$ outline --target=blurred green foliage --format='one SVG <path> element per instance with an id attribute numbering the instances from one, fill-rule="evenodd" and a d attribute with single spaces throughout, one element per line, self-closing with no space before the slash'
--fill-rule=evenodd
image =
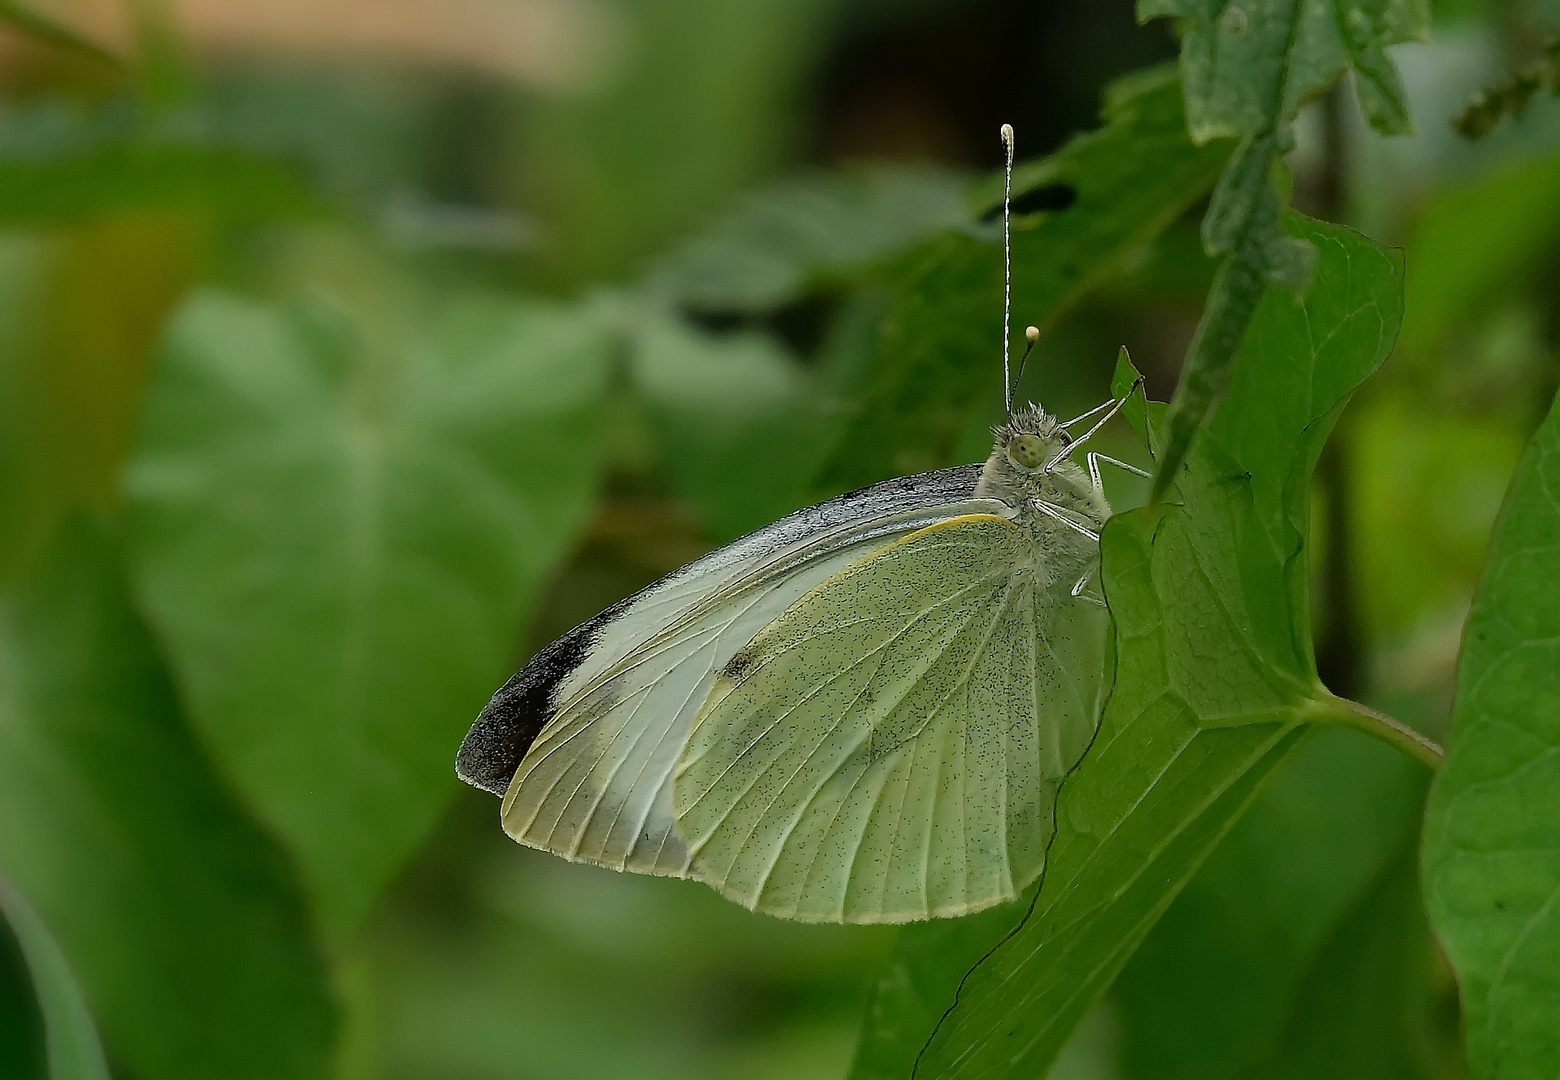
<path id="1" fill-rule="evenodd" d="M 1423 3 L 944 0 L 566 0 L 498 7 L 330 0 L 317 22 L 278 23 L 260 6 L 203 0 L 113 25 L 64 2 L 0 8 L 0 15 L 0 857 L 0 1075 L 117 1078 L 873 1077 L 1050 1075 L 1053 1079 L 1553 1076 L 1560 821 L 1544 779 L 1560 735 L 1553 713 L 1554 417 L 1523 456 L 1560 384 L 1560 107 L 1545 93 L 1471 144 L 1451 124 L 1480 88 L 1521 82 L 1560 20 L 1555 5 L 1442 4 L 1432 33 Z M 999 122 L 1015 119 L 1014 321 L 1045 330 L 1019 392 L 1069 416 L 1103 400 L 1122 344 L 1148 378 L 1157 451 L 1189 455 L 1160 476 L 1167 498 L 1110 524 L 1105 582 L 1120 626 L 1116 692 L 1097 743 L 1063 793 L 1050 870 L 1034 903 L 911 928 L 798 926 L 747 914 L 696 884 L 611 875 L 517 848 L 500 833 L 496 802 L 454 781 L 455 744 L 489 692 L 547 640 L 701 552 L 820 497 L 891 474 L 985 457 L 1000 408 Z M 1429 791 L 1422 766 L 1355 732 L 1314 730 L 1339 711 L 1324 686 L 1449 741 L 1449 763 Z M 1101 450 L 1147 466 L 1154 461 L 1125 423 L 1101 433 Z M 1107 478 L 1118 509 L 1143 503 L 1147 484 Z"/>
<path id="2" fill-rule="evenodd" d="M 73 517 L 37 577 L 7 600 L 4 625 L 5 661 L 0 850 L 8 875 L 44 916 L 83 983 L 115 1060 L 139 1076 L 228 1076 L 322 1075 L 329 1057 L 333 1013 L 326 971 L 292 870 L 282 850 L 237 808 L 184 723 L 174 686 L 129 596 L 119 542 L 107 528 Z"/>
<path id="3" fill-rule="evenodd" d="M 481 707 L 549 570 L 583 521 L 599 467 L 598 402 L 605 377 L 608 338 L 584 311 L 465 295 L 452 303 L 360 288 L 334 311 L 323 297 L 289 312 L 214 293 L 196 293 L 173 319 L 143 410 L 143 436 L 125 474 L 137 583 L 190 704 L 192 721 L 244 794 L 295 851 L 328 932 L 350 933 L 447 800 L 448 769 L 440 751 L 463 733 L 462 717 Z"/>
<path id="4" fill-rule="evenodd" d="M 11 960 L 6 973 L 13 986 L 32 984 L 36 995 L 9 995 L 3 1047 L 6 1062 L 15 1064 L 23 1075 L 48 1075 L 51 1080 L 108 1080 L 108 1069 L 88 1008 L 58 944 L 25 898 L 6 880 L 0 877 L 0 914 L 4 914 L 18 958 L 24 961 L 27 971 L 25 978 L 20 965 Z"/>

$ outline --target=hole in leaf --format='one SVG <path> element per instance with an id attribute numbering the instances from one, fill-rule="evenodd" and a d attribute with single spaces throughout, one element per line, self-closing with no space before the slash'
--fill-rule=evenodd
<path id="1" fill-rule="evenodd" d="M 1056 212 L 1065 210 L 1075 204 L 1078 198 L 1078 190 L 1070 184 L 1056 183 L 1042 186 L 1014 196 L 1011 201 L 1011 212 L 1015 217 L 1042 212 Z M 982 214 L 982 221 L 987 223 L 1000 222 L 1002 208 L 999 202 Z"/>
<path id="2" fill-rule="evenodd" d="M 724 334 L 746 329 L 761 329 L 773 334 L 803 360 L 811 359 L 820 347 L 833 320 L 839 304 L 838 297 L 827 294 L 811 294 L 767 313 L 685 308 L 683 314 L 692 322 L 710 333 Z"/>

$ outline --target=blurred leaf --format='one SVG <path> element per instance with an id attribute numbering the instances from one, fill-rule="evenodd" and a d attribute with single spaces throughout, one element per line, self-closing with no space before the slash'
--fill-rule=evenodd
<path id="1" fill-rule="evenodd" d="M 1482 138 L 1507 117 L 1518 118 L 1525 112 L 1533 96 L 1541 89 L 1548 89 L 1552 95 L 1560 94 L 1560 36 L 1553 36 L 1547 44 L 1541 58 L 1515 71 L 1505 79 L 1481 91 L 1463 112 L 1452 121 L 1459 134 L 1471 139 Z"/>
<path id="2" fill-rule="evenodd" d="M 208 213 L 241 220 L 322 214 L 324 207 L 289 165 L 203 131 L 196 117 L 146 119 L 125 105 L 84 114 L 53 104 L 5 116 L 0 123 L 0 223 L 62 222 L 131 211 L 161 210 Z"/>
<path id="3" fill-rule="evenodd" d="M 1203 303 L 1219 263 L 1208 256 L 1203 247 L 1196 221 L 1180 218 L 1146 246 L 1131 254 L 1123 263 L 1118 274 L 1103 284 L 1099 294 L 1106 303 L 1117 306 L 1147 303 L 1172 305 L 1196 312 Z"/>
<path id="4" fill-rule="evenodd" d="M 1448 188 L 1435 196 L 1419 215 L 1409 242 L 1409 261 L 1415 270 L 1408 278 L 1403 339 L 1405 350 L 1422 351 L 1434 345 L 1448 330 L 1513 289 L 1548 257 L 1560 232 L 1560 152 L 1498 170 L 1471 183 Z"/>
<path id="5" fill-rule="evenodd" d="M 1143 1080 L 1236 1080 L 1274 1053 L 1308 974 L 1354 905 L 1373 892 L 1378 879 L 1411 834 L 1425 786 L 1424 768 L 1358 732 L 1330 731 L 1309 742 L 1234 827 L 1167 910 L 1116 980 L 1113 994 L 1122 1021 L 1124 1075 Z"/>
<path id="6" fill-rule="evenodd" d="M 1045 1080 L 1119 1080 L 1119 1021 L 1112 1002 L 1107 999 L 1099 1002 L 1083 1017 L 1059 1052 L 1054 1062 L 1045 1074 Z"/>
<path id="7" fill-rule="evenodd" d="M 492 800 L 480 799 L 481 843 L 465 848 L 475 859 L 476 901 L 455 920 L 441 914 L 415 920 L 403 901 L 375 922 L 372 930 L 384 1076 L 389 1080 L 512 1080 L 524 1076 L 556 1080 L 839 1080 L 850 1055 L 865 994 L 861 973 L 878 965 L 895 931 L 891 927 L 813 926 L 754 916 L 709 890 L 683 882 L 606 872 L 512 845 L 493 828 Z"/>
<path id="8" fill-rule="evenodd" d="M 304 71 L 294 66 L 248 65 L 237 69 L 227 68 L 203 90 L 198 103 L 177 115 L 197 129 L 269 160 L 287 162 L 332 204 L 354 207 L 366 215 L 381 215 L 401 200 L 414 199 L 429 187 L 429 140 L 445 135 L 447 124 L 430 133 L 426 86 L 413 79 L 364 80 L 325 70 Z"/>
<path id="9" fill-rule="evenodd" d="M 46 242 L 34 237 L 6 237 L 0 244 L 0 580 L 9 580 L 23 561 L 23 552 L 41 542 L 48 532 L 40 474 L 53 462 L 38 444 L 39 410 L 36 401 L 37 373 L 27 361 L 29 353 L 26 328 L 38 306 L 40 267 Z"/>
<path id="10" fill-rule="evenodd" d="M 1302 984 L 1284 1033 L 1267 1059 L 1248 1074 L 1249 1080 L 1424 1080 L 1431 1077 L 1461 1075 L 1456 1062 L 1458 1054 L 1432 1025 L 1440 1004 L 1434 973 L 1435 948 L 1424 913 L 1417 881 L 1417 842 L 1403 845 L 1340 922 L 1319 951 Z"/>
<path id="11" fill-rule="evenodd" d="M 186 291 L 198 260 L 200 232 L 174 217 L 107 218 L 34 237 L 12 237 L 0 255 L 0 378 L 7 384 L 0 394 L 1 427 L 9 437 L 0 489 L 0 579 L 12 575 L 49 541 L 63 516 L 76 509 L 110 512 L 117 506 L 120 473 L 132 441 L 134 420 L 162 324 Z"/>
<path id="12" fill-rule="evenodd" d="M 1375 395 L 1351 416 L 1353 444 L 1349 462 L 1353 558 L 1358 566 L 1357 603 L 1366 628 L 1378 642 L 1401 642 L 1437 623 L 1447 623 L 1447 686 L 1455 653 L 1457 633 L 1480 575 L 1503 491 L 1523 449 L 1523 435 L 1508 418 L 1484 414 L 1446 416 L 1399 395 Z"/>
<path id="13" fill-rule="evenodd" d="M 327 930 L 340 936 L 353 928 L 454 791 L 453 752 L 476 711 L 507 674 L 524 617 L 591 507 L 598 454 L 595 419 L 611 343 L 605 324 L 588 310 L 474 300 L 445 307 L 377 293 L 347 313 L 324 307 L 283 311 L 210 292 L 193 299 L 173 322 L 147 404 L 142 439 L 128 478 L 137 579 L 190 702 L 195 727 L 246 797 L 297 854 Z"/>
<path id="14" fill-rule="evenodd" d="M 809 483 L 827 446 L 823 435 L 825 419 L 817 405 L 814 381 L 783 345 L 767 334 L 748 330 L 715 337 L 668 315 L 652 315 L 636 335 L 631 371 L 635 387 L 647 406 L 674 481 L 706 518 L 716 539 L 732 539 L 780 516 L 807 500 Z"/>
<path id="15" fill-rule="evenodd" d="M 0 22 L 41 42 L 118 66 L 123 62 L 118 57 L 78 34 L 62 23 L 34 9 L 31 5 L 11 0 L 0 0 Z"/>
<path id="16" fill-rule="evenodd" d="M 1556 407 L 1535 436 L 1512 481 L 1476 600 L 1464 630 L 1456 702 L 1446 764 L 1432 787 L 1423 850 L 1424 885 L 1431 919 L 1461 982 L 1470 1062 L 1476 1077 L 1516 1080 L 1553 1076 L 1560 1072 L 1560 1043 L 1555 1040 L 1555 1018 L 1560 1015 L 1560 907 L 1560 710 L 1560 440 L 1560 409 Z"/>
<path id="17" fill-rule="evenodd" d="M 0 1062 L 6 1062 L 11 1080 L 48 1080 L 43 1020 L 28 966 L 14 935 L 0 925 Z"/>
<path id="18" fill-rule="evenodd" d="M 1187 138 L 1179 86 L 1167 67 L 1118 81 L 1107 92 L 1102 130 L 1075 138 L 1050 158 L 1025 163 L 1014 170 L 1014 203 L 1022 212 L 1027 197 L 1069 202 L 1064 209 L 1017 215 L 1013 224 L 1013 309 L 1020 337 L 1024 322 L 1047 325 L 1126 256 L 1156 234 L 1209 187 L 1225 160 L 1229 146 L 1194 147 Z M 983 400 L 1001 400 L 1002 255 L 999 224 L 980 232 L 952 232 L 923 245 L 901 261 L 893 274 L 894 300 L 861 387 L 852 396 L 860 403 L 824 470 L 829 487 L 846 487 L 946 464 L 972 409 Z M 1001 178 L 981 190 L 981 209 L 1001 208 Z"/>
<path id="19" fill-rule="evenodd" d="M 1317 682 L 1312 654 L 1304 552 L 1310 477 L 1328 429 L 1356 386 L 1382 362 L 1396 334 L 1401 292 L 1402 261 L 1357 233 L 1296 219 L 1295 232 L 1322 251 L 1317 281 L 1303 305 L 1278 292 L 1266 299 L 1245 345 L 1267 368 L 1242 367 L 1227 407 L 1195 442 L 1173 500 L 1117 516 L 1106 527 L 1103 546 L 1105 588 L 1116 620 L 1119 661 L 1112 696 L 1093 746 L 1064 787 L 1058 803 L 1058 829 L 1031 913 L 964 981 L 936 1030 L 870 1011 L 868 1037 L 888 1022 L 901 1030 L 867 1066 L 904 1075 L 919 1053 L 918 1076 L 961 1077 L 1033 1077 L 1049 1064 L 1075 1024 L 1109 983 L 1188 879 L 1302 741 L 1309 721 L 1337 720 L 1340 704 Z M 965 960 L 921 951 L 924 928 L 912 927 L 902 937 L 898 954 L 933 971 Z M 946 979 L 918 977 L 918 985 L 946 985 Z"/>
<path id="20" fill-rule="evenodd" d="M 573 285 L 618 274 L 684 235 L 690 226 L 765 173 L 780 158 L 792 136 L 791 120 L 806 77 L 827 41 L 826 29 L 843 0 L 641 0 L 612 6 L 623 22 L 614 72 L 584 93 L 531 102 L 525 127 L 527 200 L 550 224 L 547 246 L 552 272 L 559 284 Z"/>
<path id="21" fill-rule="evenodd" d="M 8 923 L 27 961 L 45 1028 L 49 1080 L 108 1080 L 109 1073 L 90 1013 L 64 955 L 43 921 L 11 883 L 0 875 L 0 914 Z"/>
<path id="22" fill-rule="evenodd" d="M 126 593 L 115 543 L 99 528 L 77 525 L 68 529 L 47 570 L 7 599 L 0 613 L 0 866 L 28 895 L 56 934 L 85 990 L 113 1057 L 141 1080 L 201 1080 L 214 1076 L 276 1080 L 326 1076 L 334 1013 L 293 872 L 271 842 L 235 810 L 180 720 L 175 692 Z"/>
<path id="23" fill-rule="evenodd" d="M 1168 490 L 1196 432 L 1230 385 L 1233 364 L 1269 279 L 1292 289 L 1304 289 L 1314 267 L 1315 253 L 1284 233 L 1282 201 L 1271 180 L 1276 165 L 1293 144 L 1292 123 L 1303 101 L 1325 90 L 1344 71 L 1353 70 L 1356 96 L 1372 125 L 1383 134 L 1408 134 L 1412 129 L 1402 82 L 1384 47 L 1429 36 L 1429 0 L 1243 0 L 1239 5 L 1223 0 L 1138 0 L 1138 18 L 1175 17 L 1182 43 L 1181 70 L 1189 129 L 1194 142 L 1231 137 L 1243 140 L 1219 181 L 1202 227 L 1207 252 L 1228 255 L 1217 275 L 1172 402 L 1167 445 L 1153 491 L 1156 499 Z"/>
<path id="24" fill-rule="evenodd" d="M 635 320 L 629 367 L 638 402 L 644 405 L 666 469 L 679 494 L 691 503 L 706 527 L 706 538 L 721 542 L 743 535 L 825 495 L 817 487 L 818 467 L 836 439 L 848 407 L 844 403 L 877 334 L 883 299 L 874 289 L 858 289 L 831 306 L 822 339 L 803 363 L 775 334 L 755 326 L 715 333 L 650 307 Z"/>
<path id="25" fill-rule="evenodd" d="M 836 281 L 935 232 L 973 223 L 965 197 L 966 179 L 955 173 L 923 167 L 878 167 L 843 173 L 816 172 L 750 194 L 701 233 L 659 262 L 649 280 L 653 293 L 693 310 L 765 312 L 795 300 L 811 289 Z"/>

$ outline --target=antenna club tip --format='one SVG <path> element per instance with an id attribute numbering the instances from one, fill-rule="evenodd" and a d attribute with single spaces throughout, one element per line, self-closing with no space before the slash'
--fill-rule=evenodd
<path id="1" fill-rule="evenodd" d="M 1028 342 L 1033 343 L 1037 341 L 1040 335 L 1040 331 L 1038 326 L 1030 325 L 1025 328 L 1024 335 Z"/>
<path id="2" fill-rule="evenodd" d="M 1004 123 L 1000 129 L 1001 138 L 1005 145 L 1012 146 L 1014 139 L 1014 129 L 1010 124 Z"/>

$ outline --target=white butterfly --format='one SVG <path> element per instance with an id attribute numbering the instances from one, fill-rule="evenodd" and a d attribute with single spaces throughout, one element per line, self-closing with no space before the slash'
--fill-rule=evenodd
<path id="1" fill-rule="evenodd" d="M 683 568 L 586 622 L 543 650 L 503 686 L 477 718 L 456 759 L 460 779 L 502 796 L 502 825 L 514 840 L 578 861 L 643 873 L 700 879 L 750 909 L 804 921 L 897 922 L 969 913 L 1015 897 L 1043 868 L 1060 782 L 1088 747 L 1101 710 L 1108 616 L 1087 589 L 1098 560 L 1098 531 L 1110 513 L 1098 475 L 1101 460 L 1142 471 L 1092 452 L 1083 468 L 1070 459 L 1127 400 L 1112 400 L 1064 425 L 1035 405 L 1014 412 L 1008 390 L 1008 415 L 987 462 L 886 481 L 792 514 Z M 1012 130 L 1003 127 L 1010 187 Z M 1067 430 L 1104 413 L 1082 436 Z M 1009 301 L 1004 299 L 1004 377 Z"/>

